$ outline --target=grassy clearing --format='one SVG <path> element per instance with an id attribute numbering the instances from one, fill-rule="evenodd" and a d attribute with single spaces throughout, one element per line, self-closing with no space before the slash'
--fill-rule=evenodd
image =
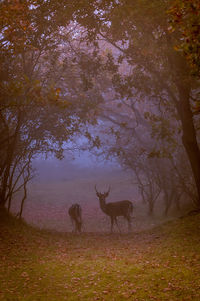
<path id="1" fill-rule="evenodd" d="M 15 220 L 16 219 L 1 218 L 0 227 L 0 300 L 20 300 L 29 301 L 46 300 L 50 301 L 77 300 L 200 300 L 200 215 L 174 221 L 149 231 L 121 236 L 117 234 L 110 235 L 106 234 L 85 233 L 80 236 L 74 236 L 68 233 L 57 233 L 37 230 Z"/>

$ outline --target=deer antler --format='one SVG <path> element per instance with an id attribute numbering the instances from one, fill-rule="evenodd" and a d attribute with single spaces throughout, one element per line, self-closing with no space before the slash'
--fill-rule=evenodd
<path id="1" fill-rule="evenodd" d="M 96 185 L 95 183 L 95 190 L 98 195 L 99 192 L 97 190 Z"/>
<path id="2" fill-rule="evenodd" d="M 104 193 L 109 194 L 110 192 L 110 187 L 111 189 L 110 184 L 107 192 Z"/>

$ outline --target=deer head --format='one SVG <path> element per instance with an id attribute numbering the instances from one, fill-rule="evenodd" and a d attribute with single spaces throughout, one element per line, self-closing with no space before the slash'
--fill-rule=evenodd
<path id="1" fill-rule="evenodd" d="M 100 202 L 105 202 L 105 200 L 108 196 L 110 192 L 110 187 L 109 185 L 108 191 L 103 193 L 99 192 L 98 191 L 96 187 L 96 186 L 95 184 L 95 189 L 97 197 L 99 198 Z"/>

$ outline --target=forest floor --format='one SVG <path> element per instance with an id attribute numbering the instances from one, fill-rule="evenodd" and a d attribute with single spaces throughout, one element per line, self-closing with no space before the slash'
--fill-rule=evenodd
<path id="1" fill-rule="evenodd" d="M 200 300 L 200 215 L 196 215 L 179 219 L 166 223 L 151 230 L 126 234 L 85 233 L 78 235 L 41 230 L 36 229 L 7 216 L 0 216 L 0 300 L 44 301 L 81 300 L 179 300 Z"/>

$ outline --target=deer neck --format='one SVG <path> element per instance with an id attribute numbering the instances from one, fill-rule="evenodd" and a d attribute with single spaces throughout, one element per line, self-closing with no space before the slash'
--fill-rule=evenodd
<path id="1" fill-rule="evenodd" d="M 100 206 L 101 210 L 105 213 L 107 212 L 106 208 L 106 204 L 105 200 L 99 200 L 100 204 Z"/>

